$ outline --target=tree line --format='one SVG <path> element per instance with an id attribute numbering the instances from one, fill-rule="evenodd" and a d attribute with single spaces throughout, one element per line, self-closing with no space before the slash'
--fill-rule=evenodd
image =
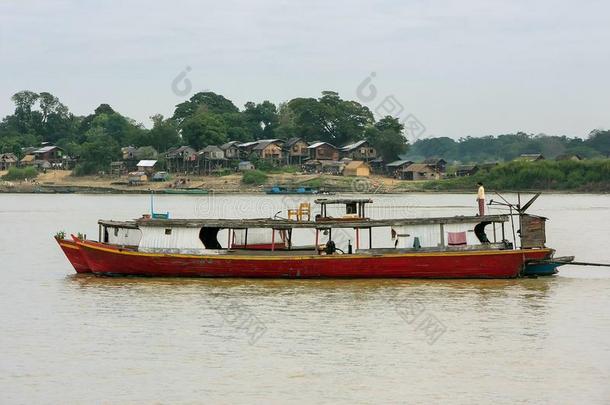
<path id="1" fill-rule="evenodd" d="M 407 154 L 408 159 L 415 160 L 430 157 L 443 157 L 447 162 L 456 161 L 463 163 L 476 163 L 510 161 L 523 154 L 541 154 L 548 158 L 554 158 L 560 155 L 577 155 L 583 158 L 602 158 L 610 156 L 610 130 L 593 130 L 586 139 L 577 137 L 538 135 L 528 134 L 521 132 L 496 136 L 472 137 L 464 137 L 457 140 L 446 137 L 441 137 L 421 139 L 414 143 Z"/>
<path id="2" fill-rule="evenodd" d="M 119 159 L 121 146 L 151 146 L 161 153 L 174 146 L 187 145 L 200 149 L 209 145 L 219 145 L 232 140 L 244 142 L 260 139 L 288 139 L 292 137 L 299 137 L 307 141 L 323 141 L 339 146 L 367 138 L 387 160 L 392 160 L 408 150 L 408 143 L 403 134 L 404 127 L 397 119 L 389 116 L 376 120 L 370 110 L 357 102 L 343 99 L 335 92 L 325 90 L 319 98 L 296 98 L 278 105 L 266 100 L 260 103 L 247 102 L 241 110 L 231 100 L 213 92 L 200 92 L 176 106 L 173 115 L 167 118 L 159 114 L 151 116 L 152 128 L 148 128 L 116 111 L 108 104 L 101 104 L 89 116 L 76 116 L 55 96 L 47 92 L 22 91 L 12 96 L 15 107 L 15 113 L 5 116 L 0 124 L 0 152 L 13 152 L 18 156 L 22 156 L 22 148 L 48 142 L 61 147 L 70 155 L 79 158 L 78 173 L 93 173 L 98 170 L 106 170 L 111 161 Z"/>
<path id="3" fill-rule="evenodd" d="M 269 101 L 247 103 L 240 109 L 230 100 L 214 92 L 198 92 L 189 99 L 176 105 L 172 116 L 167 118 L 159 114 L 151 116 L 152 127 L 148 128 L 116 111 L 109 104 L 100 104 L 91 114 L 84 116 L 75 115 L 55 96 L 47 92 L 37 93 L 25 90 L 12 95 L 15 110 L 0 121 L 0 152 L 12 152 L 21 158 L 22 148 L 48 142 L 60 146 L 70 155 L 78 158 L 80 173 L 93 173 L 99 170 L 107 170 L 109 162 L 120 159 L 121 146 L 150 146 L 162 153 L 174 146 L 187 145 L 200 149 L 208 145 L 219 145 L 232 140 L 244 142 L 260 139 L 288 139 L 296 136 L 310 142 L 323 141 L 339 146 L 365 139 L 369 140 L 387 163 L 402 156 L 416 161 L 430 157 L 441 157 L 450 162 L 457 161 L 461 163 L 511 160 L 523 153 L 541 153 L 550 158 L 567 152 L 587 158 L 610 156 L 610 131 L 593 130 L 586 139 L 576 137 L 537 135 L 518 133 L 495 136 L 459 138 L 435 137 L 420 139 L 410 147 L 404 135 L 404 127 L 398 119 L 388 116 L 376 120 L 369 108 L 353 100 L 344 100 L 334 91 L 324 91 L 319 98 L 295 98 L 277 105 Z"/>

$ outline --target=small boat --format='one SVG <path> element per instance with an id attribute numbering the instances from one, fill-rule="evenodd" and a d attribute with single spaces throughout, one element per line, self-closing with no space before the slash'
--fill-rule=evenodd
<path id="1" fill-rule="evenodd" d="M 283 195 L 290 194 L 318 194 L 318 190 L 310 187 L 292 187 L 278 186 L 274 186 L 269 189 L 265 190 L 267 194 L 279 194 Z"/>
<path id="2" fill-rule="evenodd" d="M 329 278 L 510 278 L 523 276 L 536 271 L 542 272 L 542 264 L 562 264 L 553 260 L 554 250 L 545 246 L 544 226 L 546 218 L 519 213 L 521 224 L 520 247 L 506 239 L 505 224 L 510 219 L 510 215 L 462 216 L 427 218 L 372 219 L 365 216 L 364 205 L 371 201 L 363 199 L 315 200 L 323 209 L 313 220 L 271 218 L 237 219 L 158 219 L 148 216 L 132 222 L 99 221 L 101 243 L 73 238 L 91 273 L 102 275 L 182 277 Z M 325 212 L 330 204 L 345 204 L 347 217 L 331 218 Z M 391 241 L 390 245 L 374 246 L 374 239 L 384 233 Z M 302 242 L 311 239 L 310 245 Z"/>
<path id="3" fill-rule="evenodd" d="M 168 189 L 163 189 L 163 193 L 175 195 L 175 194 L 182 195 L 204 195 L 209 193 L 209 191 L 205 189 L 195 188 L 166 188 Z"/>
<path id="4" fill-rule="evenodd" d="M 62 250 L 68 260 L 72 265 L 74 269 L 77 273 L 91 273 L 85 258 L 81 253 L 80 248 L 74 240 L 70 240 L 56 236 L 55 239 L 58 244 Z"/>

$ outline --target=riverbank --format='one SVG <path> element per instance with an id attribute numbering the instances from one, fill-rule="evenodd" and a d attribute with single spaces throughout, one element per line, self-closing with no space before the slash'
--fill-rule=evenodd
<path id="1" fill-rule="evenodd" d="M 406 191 L 422 191 L 422 182 L 411 182 L 396 180 L 379 176 L 364 178 L 311 174 L 291 173 L 268 174 L 264 184 L 256 185 L 243 184 L 241 173 L 219 176 L 188 176 L 172 177 L 170 181 L 158 182 L 149 182 L 138 185 L 129 185 L 125 179 L 106 176 L 87 176 L 77 177 L 72 175 L 70 171 L 51 171 L 40 174 L 35 180 L 21 181 L 0 181 L 0 192 L 19 193 L 73 193 L 96 194 L 131 194 L 148 193 L 152 191 L 161 192 L 172 187 L 177 179 L 189 179 L 181 187 L 194 191 L 206 191 L 216 193 L 261 193 L 272 186 L 279 185 L 294 187 L 305 186 L 329 192 L 392 193 Z M 0 172 L 0 177 L 5 173 Z"/>
<path id="2" fill-rule="evenodd" d="M 265 183 L 258 185 L 243 184 L 241 173 L 219 176 L 203 176 L 173 177 L 170 181 L 144 183 L 140 185 L 129 185 L 125 179 L 107 176 L 73 176 L 71 171 L 60 171 L 43 172 L 33 181 L 0 181 L 0 193 L 49 193 L 110 194 L 146 194 L 152 191 L 161 193 L 170 188 L 176 179 L 188 178 L 188 182 L 180 187 L 188 188 L 194 195 L 205 191 L 218 194 L 241 193 L 264 193 L 266 189 L 276 185 L 295 187 L 303 186 L 315 188 L 323 192 L 338 193 L 354 193 L 387 194 L 417 192 L 472 193 L 477 181 L 483 181 L 488 190 L 519 191 L 525 192 L 542 191 L 549 193 L 610 193 L 610 180 L 596 183 L 584 183 L 572 188 L 556 187 L 552 184 L 547 183 L 541 187 L 538 183 L 521 185 L 503 185 L 489 173 L 468 177 L 430 181 L 418 181 L 398 180 L 381 176 L 372 176 L 368 178 L 296 173 L 282 173 L 268 174 Z M 7 172 L 0 172 L 0 177 Z"/>

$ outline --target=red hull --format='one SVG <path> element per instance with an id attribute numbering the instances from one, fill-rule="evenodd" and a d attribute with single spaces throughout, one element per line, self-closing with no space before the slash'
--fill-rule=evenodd
<path id="1" fill-rule="evenodd" d="M 78 242 L 81 251 L 93 273 L 101 274 L 151 276 L 166 277 L 237 277 L 280 278 L 314 278 L 318 277 L 337 278 L 508 278 L 517 277 L 528 260 L 548 258 L 552 253 L 552 249 L 526 250 L 489 250 L 473 251 L 387 254 L 382 256 L 365 255 L 297 256 L 288 257 L 269 254 L 268 256 L 246 256 L 212 255 L 204 256 L 169 254 L 154 254 L 123 250 L 86 242 Z"/>
<path id="2" fill-rule="evenodd" d="M 57 242 L 67 258 L 74 268 L 77 273 L 90 273 L 91 271 L 88 266 L 87 262 L 85 258 L 81 253 L 80 249 L 76 242 L 59 238 L 55 238 Z"/>

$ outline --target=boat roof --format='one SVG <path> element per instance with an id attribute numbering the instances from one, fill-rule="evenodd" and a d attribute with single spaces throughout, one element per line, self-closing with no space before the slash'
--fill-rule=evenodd
<path id="1" fill-rule="evenodd" d="M 138 229 L 138 226 L 137 221 L 126 221 L 104 220 L 98 220 L 98 224 L 103 226 L 115 228 L 119 228 Z"/>
<path id="2" fill-rule="evenodd" d="M 372 203 L 373 201 L 374 200 L 368 198 L 354 199 L 345 198 L 331 199 L 321 198 L 323 199 L 318 199 L 314 200 L 314 203 L 319 204 L 343 204 L 364 203 Z"/>
<path id="3" fill-rule="evenodd" d="M 326 219 L 320 222 L 310 221 L 298 221 L 283 219 L 260 218 L 248 219 L 152 219 L 144 218 L 136 220 L 137 225 L 141 227 L 216 228 L 242 229 L 259 228 L 288 229 L 298 228 L 313 229 L 346 228 L 361 228 L 410 226 L 419 225 L 452 224 L 490 222 L 508 222 L 509 215 L 487 215 L 485 216 L 461 216 L 426 218 L 376 219 L 365 220 L 359 219 L 352 220 L 340 219 Z"/>

